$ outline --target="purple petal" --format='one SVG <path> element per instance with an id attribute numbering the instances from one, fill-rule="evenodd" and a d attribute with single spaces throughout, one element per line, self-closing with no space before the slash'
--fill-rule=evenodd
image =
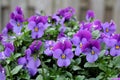
<path id="1" fill-rule="evenodd" d="M 53 57 L 58 59 L 59 58 L 62 56 L 60 55 L 64 53 L 63 52 L 61 49 L 56 49 L 53 53 Z"/>
<path id="2" fill-rule="evenodd" d="M 13 27 L 13 32 L 17 34 L 21 33 L 22 25 L 18 27 L 17 25 Z"/>
<path id="3" fill-rule="evenodd" d="M 0 80 L 6 80 L 6 78 L 5 74 L 0 72 Z"/>
<path id="4" fill-rule="evenodd" d="M 25 65 L 27 62 L 25 57 L 22 57 L 18 59 L 18 64 L 21 65 Z"/>
<path id="5" fill-rule="evenodd" d="M 6 57 L 4 53 L 5 52 L 0 52 L 0 59 L 5 59 Z"/>
<path id="6" fill-rule="evenodd" d="M 41 63 L 41 61 L 37 58 L 35 62 L 36 67 L 39 67 Z"/>
<path id="7" fill-rule="evenodd" d="M 10 57 L 12 52 L 13 51 L 9 48 L 6 48 L 4 52 L 4 53 L 6 57 Z"/>
<path id="8" fill-rule="evenodd" d="M 63 67 L 64 65 L 64 59 L 61 59 L 61 58 L 57 60 L 57 63 L 59 67 Z"/>
<path id="9" fill-rule="evenodd" d="M 34 28 L 36 25 L 37 24 L 33 21 L 31 21 L 28 23 L 28 27 L 30 30 L 34 30 Z"/>
<path id="10" fill-rule="evenodd" d="M 37 26 L 39 27 L 40 31 L 44 31 L 45 29 L 44 25 L 42 24 L 44 23 L 39 23 Z"/>
<path id="11" fill-rule="evenodd" d="M 66 58 L 64 61 L 64 66 L 66 67 L 70 65 L 70 59 Z"/>
<path id="12" fill-rule="evenodd" d="M 53 52 L 53 51 L 48 48 L 43 52 L 48 56 L 52 56 Z"/>
<path id="13" fill-rule="evenodd" d="M 64 41 L 65 49 L 70 48 L 71 50 L 72 46 L 72 43 L 68 40 L 66 40 Z"/>
<path id="14" fill-rule="evenodd" d="M 35 62 L 33 58 L 31 58 L 28 62 L 27 67 L 29 72 L 31 76 L 34 76 L 37 72 L 36 62 Z"/>
<path id="15" fill-rule="evenodd" d="M 16 26 L 16 21 L 12 19 L 10 19 L 10 23 L 12 26 Z"/>
<path id="16" fill-rule="evenodd" d="M 43 36 L 44 32 L 41 30 L 42 31 L 39 30 L 37 37 L 39 38 Z"/>
<path id="17" fill-rule="evenodd" d="M 117 50 L 113 47 L 112 49 L 111 47 L 110 54 L 112 56 L 117 56 Z"/>
<path id="18" fill-rule="evenodd" d="M 38 34 L 37 32 L 32 32 L 32 38 L 35 39 L 36 39 L 36 38 Z"/>
<path id="19" fill-rule="evenodd" d="M 64 50 L 64 46 L 62 42 L 57 42 L 53 48 L 53 50 L 60 49 Z"/>
<path id="20" fill-rule="evenodd" d="M 72 41 L 75 46 L 79 45 L 80 42 L 79 37 L 75 36 L 72 38 Z"/>
<path id="21" fill-rule="evenodd" d="M 77 48 L 75 50 L 75 55 L 78 56 L 79 56 L 82 51 L 80 47 L 78 45 Z"/>
<path id="22" fill-rule="evenodd" d="M 98 58 L 98 55 L 96 54 L 92 55 L 91 53 L 88 53 L 86 56 L 87 61 L 91 63 L 95 62 Z"/>
<path id="23" fill-rule="evenodd" d="M 65 55 L 66 53 L 66 57 L 70 59 L 71 59 L 75 56 L 74 55 L 71 49 L 66 49 L 64 52 Z"/>

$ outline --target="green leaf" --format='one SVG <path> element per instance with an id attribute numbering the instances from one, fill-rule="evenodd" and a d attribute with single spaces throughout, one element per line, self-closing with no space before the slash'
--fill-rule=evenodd
<path id="1" fill-rule="evenodd" d="M 24 65 L 19 65 L 15 67 L 11 72 L 12 75 L 14 75 L 18 73 L 23 66 Z"/>
<path id="2" fill-rule="evenodd" d="M 85 76 L 78 75 L 75 79 L 76 80 L 84 80 Z"/>
<path id="3" fill-rule="evenodd" d="M 113 63 L 112 61 L 113 65 L 117 68 L 120 68 L 120 56 L 115 57 L 113 59 Z"/>
<path id="4" fill-rule="evenodd" d="M 0 47 L 0 52 L 4 50 L 4 48 L 1 44 Z"/>
<path id="5" fill-rule="evenodd" d="M 92 32 L 93 39 L 94 38 L 96 39 L 100 37 L 100 33 L 99 30 L 96 30 Z"/>
<path id="6" fill-rule="evenodd" d="M 99 66 L 94 63 L 92 63 L 86 62 L 84 66 L 85 67 L 96 67 Z"/>
<path id="7" fill-rule="evenodd" d="M 103 57 L 106 51 L 107 50 L 102 50 L 100 53 L 99 57 Z"/>
<path id="8" fill-rule="evenodd" d="M 73 66 L 73 68 L 72 68 L 74 71 L 82 69 L 78 66 Z"/>
<path id="9" fill-rule="evenodd" d="M 36 79 L 34 80 L 43 80 L 43 79 L 42 75 L 38 75 Z"/>

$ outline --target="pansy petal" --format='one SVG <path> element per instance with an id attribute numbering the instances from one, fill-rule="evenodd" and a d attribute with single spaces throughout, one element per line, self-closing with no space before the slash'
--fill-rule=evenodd
<path id="1" fill-rule="evenodd" d="M 34 30 L 34 28 L 36 25 L 37 24 L 33 21 L 30 21 L 28 24 L 29 31 L 30 30 Z"/>
<path id="2" fill-rule="evenodd" d="M 44 32 L 39 30 L 38 34 L 37 35 L 38 38 L 42 37 L 44 33 Z"/>
<path id="3" fill-rule="evenodd" d="M 25 65 L 27 62 L 26 58 L 24 57 L 22 57 L 18 59 L 18 64 L 21 65 Z"/>
<path id="4" fill-rule="evenodd" d="M 36 32 L 32 32 L 32 38 L 35 39 L 36 38 L 38 34 Z"/>
<path id="5" fill-rule="evenodd" d="M 66 49 L 64 52 L 65 55 L 66 53 L 66 57 L 70 59 L 71 59 L 75 56 L 74 55 L 71 49 Z"/>
<path id="6" fill-rule="evenodd" d="M 79 45 L 80 41 L 79 37 L 75 36 L 72 38 L 72 41 L 75 46 Z"/>
<path id="7" fill-rule="evenodd" d="M 6 48 L 4 52 L 4 53 L 6 57 L 10 57 L 12 52 L 13 51 L 9 48 Z"/>
<path id="8" fill-rule="evenodd" d="M 72 48 L 72 44 L 71 41 L 67 40 L 64 41 L 65 49 L 70 48 L 71 49 Z"/>
<path id="9" fill-rule="evenodd" d="M 71 61 L 69 60 L 71 59 L 66 58 L 64 61 L 64 65 L 65 67 L 69 66 Z"/>
<path id="10" fill-rule="evenodd" d="M 0 72 L 0 80 L 6 80 L 6 78 L 5 74 Z"/>
<path id="11" fill-rule="evenodd" d="M 37 58 L 35 62 L 36 67 L 39 67 L 41 63 L 41 61 Z"/>
<path id="12" fill-rule="evenodd" d="M 93 55 L 90 53 L 86 55 L 86 58 L 88 62 L 92 63 L 96 61 L 98 59 L 98 55 L 96 54 Z"/>
<path id="13" fill-rule="evenodd" d="M 58 49 L 53 52 L 53 57 L 58 59 L 59 58 L 60 58 L 62 53 L 63 53 L 61 49 Z"/>
<path id="14" fill-rule="evenodd" d="M 75 55 L 78 56 L 79 56 L 82 51 L 80 47 L 78 45 L 77 48 L 75 50 Z"/>
<path id="15" fill-rule="evenodd" d="M 47 56 L 52 56 L 53 53 L 52 50 L 51 51 L 48 47 L 44 52 Z"/>
<path id="16" fill-rule="evenodd" d="M 57 60 L 57 63 L 59 67 L 63 67 L 64 65 L 64 59 L 61 59 L 61 58 Z"/>
<path id="17" fill-rule="evenodd" d="M 110 53 L 111 56 L 116 56 L 117 54 L 116 55 L 116 50 L 113 46 L 113 48 L 111 48 Z"/>

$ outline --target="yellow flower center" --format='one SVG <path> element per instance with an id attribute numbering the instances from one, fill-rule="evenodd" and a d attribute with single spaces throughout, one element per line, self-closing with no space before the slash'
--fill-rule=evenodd
<path id="1" fill-rule="evenodd" d="M 110 29 L 106 28 L 106 32 L 109 32 L 109 30 Z"/>
<path id="2" fill-rule="evenodd" d="M 38 32 L 39 28 L 38 30 L 38 27 L 35 27 L 34 30 L 36 32 Z"/>
<path id="3" fill-rule="evenodd" d="M 81 44 L 83 43 L 80 43 L 80 47 L 81 49 L 83 45 Z"/>
<path id="4" fill-rule="evenodd" d="M 120 49 L 120 46 L 116 45 L 115 47 L 116 49 Z"/>
<path id="5" fill-rule="evenodd" d="M 66 55 L 64 54 L 62 54 L 61 58 L 64 59 L 66 58 Z"/>
<path id="6" fill-rule="evenodd" d="M 17 23 L 18 28 L 20 25 L 20 23 Z"/>
<path id="7" fill-rule="evenodd" d="M 91 53 L 93 55 L 96 53 L 92 50 Z"/>

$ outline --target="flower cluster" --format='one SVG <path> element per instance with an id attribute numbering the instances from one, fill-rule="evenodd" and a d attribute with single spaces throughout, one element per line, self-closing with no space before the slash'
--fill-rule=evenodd
<path id="1" fill-rule="evenodd" d="M 71 65 L 76 65 L 75 60 L 81 60 L 82 64 L 78 64 L 77 66 L 81 66 L 82 65 L 86 62 L 86 63 L 93 64 L 97 62 L 102 61 L 101 56 L 104 57 L 108 57 L 112 58 L 118 56 L 120 56 L 120 34 L 116 34 L 115 31 L 116 31 L 116 27 L 115 23 L 111 20 L 111 22 L 106 22 L 104 23 L 99 20 L 95 20 L 95 15 L 93 11 L 89 10 L 86 15 L 86 21 L 78 22 L 74 16 L 75 12 L 74 8 L 69 7 L 64 9 L 59 10 L 58 12 L 51 16 L 41 15 L 42 14 L 36 15 L 34 15 L 27 19 L 24 19 L 24 15 L 21 8 L 20 7 L 16 7 L 15 11 L 13 11 L 10 15 L 10 19 L 8 23 L 0 35 L 0 62 L 6 62 L 0 64 L 0 80 L 5 80 L 6 78 L 17 79 L 15 76 L 15 78 L 11 77 L 21 73 L 24 74 L 26 69 L 30 76 L 30 78 L 34 78 L 37 74 L 42 74 L 44 79 L 45 79 L 44 73 L 45 69 L 47 69 L 46 72 L 50 70 L 46 68 L 48 67 L 52 67 L 54 70 L 54 67 L 57 63 L 57 67 L 62 69 L 62 67 L 66 68 L 77 67 Z M 12 70 L 10 73 L 8 65 L 6 68 L 5 64 L 10 65 Z M 87 58 L 82 61 L 83 57 Z M 1 67 L 5 65 L 5 69 Z M 17 65 L 17 68 L 12 68 Z M 80 71 L 84 71 L 80 68 L 76 68 L 82 70 Z M 75 73 L 79 75 L 79 72 Z M 58 73 L 60 71 L 58 68 Z M 52 71 L 50 72 L 54 72 L 53 74 L 56 72 Z M 28 77 L 26 78 L 29 80 Z M 107 60 L 107 58 L 104 59 Z M 47 72 L 46 75 L 48 75 Z M 42 68 L 42 73 L 41 71 Z"/>

